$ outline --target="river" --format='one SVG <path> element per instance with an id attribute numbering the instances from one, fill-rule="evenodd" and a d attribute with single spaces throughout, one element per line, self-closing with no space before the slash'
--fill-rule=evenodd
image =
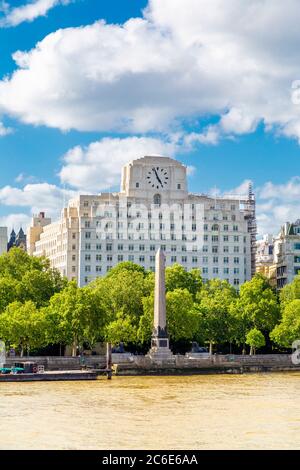
<path id="1" fill-rule="evenodd" d="M 0 383 L 0 449 L 193 449 L 300 449 L 300 402 L 299 395 L 300 373 L 285 373 L 237 375 L 214 375 L 183 377 L 115 377 L 109 382 L 104 377 L 94 382 Z"/>

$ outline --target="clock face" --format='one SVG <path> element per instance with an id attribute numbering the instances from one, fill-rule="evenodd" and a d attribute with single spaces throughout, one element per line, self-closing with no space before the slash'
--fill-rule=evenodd
<path id="1" fill-rule="evenodd" d="M 148 183 L 152 188 L 157 190 L 160 189 L 164 188 L 168 183 L 169 182 L 169 178 L 167 170 L 159 167 L 152 167 L 147 173 L 147 174 L 146 178 Z"/>

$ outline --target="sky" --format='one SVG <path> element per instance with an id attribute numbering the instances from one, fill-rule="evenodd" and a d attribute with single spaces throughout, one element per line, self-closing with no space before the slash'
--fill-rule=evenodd
<path id="1" fill-rule="evenodd" d="M 256 194 L 259 237 L 266 233 L 276 234 L 284 222 L 300 219 L 300 47 L 300 6 L 297 0 L 200 0 L 0 0 L 0 226 L 18 229 L 29 224 L 31 215 L 43 210 L 55 220 L 69 198 L 79 193 L 94 193 L 118 189 L 122 164 L 147 154 L 158 154 L 178 159 L 188 166 L 189 191 L 221 195 L 227 193 L 245 194 L 251 180 Z"/>

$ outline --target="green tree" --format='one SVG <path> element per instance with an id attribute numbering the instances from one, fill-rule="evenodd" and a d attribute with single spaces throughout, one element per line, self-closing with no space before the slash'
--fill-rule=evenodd
<path id="1" fill-rule="evenodd" d="M 294 300 L 299 299 L 300 299 L 300 275 L 295 276 L 295 277 L 292 282 L 288 284 L 283 287 L 280 293 L 280 302 L 283 310 L 287 303 L 288 303 Z"/>
<path id="2" fill-rule="evenodd" d="M 243 352 L 245 352 L 245 346 L 247 333 L 254 328 L 264 332 L 268 332 L 272 330 L 280 318 L 280 309 L 276 293 L 270 285 L 268 280 L 260 274 L 256 274 L 250 281 L 246 282 L 241 286 L 239 298 L 237 300 L 231 307 L 231 312 L 236 321 L 237 328 L 235 337 L 237 344 L 244 344 Z"/>
<path id="3" fill-rule="evenodd" d="M 190 271 L 186 271 L 182 265 L 176 263 L 171 266 L 166 267 L 165 278 L 166 292 L 173 291 L 176 289 L 186 289 L 192 294 L 194 299 L 195 299 L 197 293 L 201 290 L 202 284 L 202 278 L 199 269 L 191 269 Z M 155 279 L 155 273 L 149 272 L 146 281 L 149 291 L 154 291 Z"/>
<path id="4" fill-rule="evenodd" d="M 21 357 L 26 349 L 29 355 L 30 349 L 39 348 L 45 346 L 46 342 L 45 336 L 46 328 L 46 319 L 42 312 L 38 310 L 32 301 L 28 301 L 24 303 L 18 302 L 12 302 L 0 316 L 0 337 L 6 344 L 20 349 L 20 353 Z"/>
<path id="5" fill-rule="evenodd" d="M 255 356 L 256 352 L 256 349 L 263 347 L 266 344 L 264 335 L 257 328 L 253 328 L 247 333 L 246 338 L 246 344 L 250 346 L 250 355 L 254 354 Z"/>
<path id="6" fill-rule="evenodd" d="M 73 344 L 73 349 L 72 354 L 76 355 L 77 347 L 82 347 L 84 342 L 88 342 L 92 346 L 100 336 L 103 336 L 104 326 L 106 322 L 106 315 L 104 310 L 98 300 L 97 296 L 93 290 L 88 288 L 78 288 L 75 282 L 70 282 L 65 289 L 51 298 L 49 306 L 47 309 L 47 316 L 48 324 L 51 324 L 53 328 L 52 332 L 48 333 L 48 341 L 67 344 Z"/>
<path id="7" fill-rule="evenodd" d="M 105 329 L 105 337 L 106 341 L 110 342 L 115 345 L 119 344 L 122 342 L 126 345 L 130 343 L 135 344 L 137 343 L 137 328 L 133 325 L 132 320 L 128 315 L 124 315 L 124 312 L 118 312 L 116 319 L 108 324 Z"/>
<path id="8" fill-rule="evenodd" d="M 294 341 L 299 340 L 300 336 L 300 299 L 295 299 L 285 304 L 281 321 L 272 331 L 270 334 L 270 339 L 280 346 L 291 348 Z"/>
<path id="9" fill-rule="evenodd" d="M 213 351 L 213 345 L 232 341 L 233 332 L 232 329 L 234 321 L 230 313 L 231 306 L 236 302 L 237 295 L 236 291 L 228 282 L 217 279 L 213 279 L 204 285 L 202 290 L 197 296 L 197 302 L 196 307 L 200 314 L 200 328 L 201 334 L 209 344 L 211 355 Z"/>

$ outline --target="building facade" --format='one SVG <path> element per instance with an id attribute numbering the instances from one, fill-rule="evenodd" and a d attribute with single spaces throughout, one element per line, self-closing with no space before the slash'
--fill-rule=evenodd
<path id="1" fill-rule="evenodd" d="M 280 289 L 292 281 L 297 274 L 300 274 L 300 218 L 294 223 L 290 223 L 288 222 L 283 225 L 278 235 L 274 240 L 274 264 L 276 267 L 276 280 L 277 288 Z"/>
<path id="2" fill-rule="evenodd" d="M 63 275 L 76 280 L 82 287 L 97 277 L 105 275 L 113 266 L 123 261 L 131 261 L 143 266 L 150 271 L 155 269 L 155 253 L 160 246 L 165 253 L 167 266 L 179 262 L 188 270 L 200 267 L 204 281 L 216 277 L 227 280 L 237 288 L 255 273 L 256 234 L 255 198 L 251 188 L 248 195 L 213 198 L 203 194 L 188 193 L 186 167 L 176 160 L 165 157 L 146 156 L 132 161 L 123 167 L 120 192 L 116 193 L 102 193 L 98 195 L 82 195 L 70 201 L 63 210 L 59 221 L 41 226 L 38 236 L 30 238 L 30 251 L 37 256 L 48 256 L 52 266 L 58 268 Z"/>
<path id="3" fill-rule="evenodd" d="M 6 252 L 7 252 L 8 236 L 8 232 L 7 227 L 0 227 L 0 255 Z"/>
<path id="4" fill-rule="evenodd" d="M 269 279 L 270 283 L 275 287 L 277 286 L 276 275 L 276 266 L 274 263 L 274 240 L 273 235 L 268 234 L 264 235 L 263 239 L 257 241 L 256 246 L 256 272 L 260 273 Z"/>

